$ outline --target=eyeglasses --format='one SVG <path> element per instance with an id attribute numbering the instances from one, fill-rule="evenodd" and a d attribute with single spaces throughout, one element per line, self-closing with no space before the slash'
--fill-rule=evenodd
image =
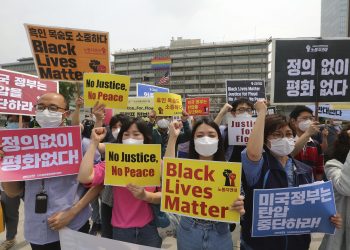
<path id="1" fill-rule="evenodd" d="M 250 108 L 239 108 L 235 110 L 235 112 L 242 113 L 246 112 L 251 113 L 252 111 L 252 109 Z"/>
<path id="2" fill-rule="evenodd" d="M 36 110 L 37 111 L 42 112 L 46 109 L 48 109 L 49 112 L 56 112 L 60 109 L 65 110 L 67 109 L 59 107 L 56 105 L 52 105 L 54 104 L 47 106 L 46 106 L 42 104 L 38 104 L 34 106 Z"/>
<path id="3" fill-rule="evenodd" d="M 273 133 L 272 132 L 271 137 L 274 139 L 281 139 L 285 137 L 290 138 L 294 137 L 293 136 L 293 134 L 290 130 L 290 132 L 286 132 L 286 134 L 282 133 L 284 132 L 277 131 Z"/>
<path id="4" fill-rule="evenodd" d="M 315 121 L 315 117 L 313 116 L 304 116 L 302 117 L 298 117 L 298 119 L 296 120 L 304 121 L 308 120 Z"/>

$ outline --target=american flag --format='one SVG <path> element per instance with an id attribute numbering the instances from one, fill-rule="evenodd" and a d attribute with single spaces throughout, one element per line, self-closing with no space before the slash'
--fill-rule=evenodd
<path id="1" fill-rule="evenodd" d="M 157 84 L 160 85 L 168 84 L 170 80 L 170 76 L 169 71 L 167 71 L 164 76 L 161 77 Z"/>

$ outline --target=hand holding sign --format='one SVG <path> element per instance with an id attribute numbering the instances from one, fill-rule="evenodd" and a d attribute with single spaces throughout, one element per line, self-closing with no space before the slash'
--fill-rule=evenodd
<path id="1" fill-rule="evenodd" d="M 239 196 L 230 207 L 230 210 L 239 212 L 241 216 L 245 214 L 244 203 L 244 196 Z"/>
<path id="2" fill-rule="evenodd" d="M 140 200 L 144 200 L 146 196 L 146 192 L 144 188 L 144 187 L 139 186 L 134 184 L 129 184 L 126 186 L 128 190 L 132 193 L 134 197 Z"/>
<path id="3" fill-rule="evenodd" d="M 97 144 L 101 142 L 104 138 L 106 136 L 107 130 L 105 128 L 101 127 L 97 128 L 95 128 L 92 130 L 91 137 L 91 142 L 93 143 L 97 143 Z"/>

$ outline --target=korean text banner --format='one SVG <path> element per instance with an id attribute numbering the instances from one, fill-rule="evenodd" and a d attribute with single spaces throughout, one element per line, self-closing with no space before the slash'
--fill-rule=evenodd
<path id="1" fill-rule="evenodd" d="M 34 106 L 40 96 L 46 93 L 53 92 L 58 92 L 58 82 L 52 81 L 43 80 L 39 80 L 38 77 L 34 76 L 13 71 L 6 70 L 0 69 L 0 113 L 8 114 L 29 115 L 35 115 L 35 110 Z"/>
<path id="2" fill-rule="evenodd" d="M 318 116 L 321 117 L 334 119 L 339 120 L 343 120 L 350 121 L 350 110 L 335 109 L 334 110 L 333 105 L 326 104 L 322 104 L 324 105 L 319 105 L 318 110 Z M 313 113 L 315 110 L 315 105 L 308 105 L 309 108 L 313 110 Z"/>
<path id="3" fill-rule="evenodd" d="M 88 72 L 110 73 L 109 50 L 109 36 L 108 32 L 95 31 L 53 27 L 41 26 L 26 24 L 25 25 L 32 51 L 38 74 L 41 79 L 53 79 L 67 81 L 83 81 L 83 73 Z"/>
<path id="4" fill-rule="evenodd" d="M 241 177 L 241 163 L 193 160 L 174 158 L 164 158 L 162 180 L 162 187 L 161 210 L 165 212 L 173 213 L 191 217 L 214 221 L 231 222 L 239 222 L 240 216 L 238 212 L 229 210 L 230 205 L 236 200 L 240 193 Z"/>
<path id="5" fill-rule="evenodd" d="M 158 92 L 154 93 L 154 109 L 157 113 L 157 116 L 177 116 L 182 114 L 182 100 L 181 96 L 177 94 L 167 93 L 161 93 Z"/>
<path id="6" fill-rule="evenodd" d="M 106 160 L 105 179 L 104 185 L 121 186 L 125 186 L 130 183 L 142 186 L 160 186 L 161 152 L 161 145 L 159 144 L 130 145 L 120 144 L 106 144 L 106 152 L 105 156 Z"/>
<path id="7" fill-rule="evenodd" d="M 334 234 L 335 226 L 331 223 L 329 218 L 336 214 L 332 182 L 326 182 L 316 183 L 299 187 L 284 188 L 276 189 L 260 189 L 254 190 L 254 199 L 252 233 L 252 237 L 280 236 L 287 235 L 308 234 L 314 232 L 320 232 L 330 234 Z"/>
<path id="8" fill-rule="evenodd" d="M 228 133 L 229 145 L 246 145 L 248 141 L 249 137 L 251 133 L 256 120 L 256 118 L 239 118 L 237 117 L 232 119 L 228 119 Z"/>
<path id="9" fill-rule="evenodd" d="M 272 103 L 289 105 L 291 103 L 308 103 L 323 102 L 327 103 L 334 102 L 349 102 L 350 98 L 350 94 L 349 81 L 350 39 L 323 39 L 291 40 L 275 39 L 273 43 L 272 75 L 271 84 L 271 99 Z"/>
<path id="10" fill-rule="evenodd" d="M 149 111 L 153 110 L 154 104 L 153 98 L 149 97 L 129 97 L 128 100 L 128 104 L 127 109 L 115 109 L 115 112 L 124 114 L 134 118 L 141 117 L 145 119 L 149 116 L 148 115 Z"/>
<path id="11" fill-rule="evenodd" d="M 139 83 L 138 83 L 136 85 L 136 92 L 138 97 L 153 97 L 153 94 L 156 92 L 164 92 L 169 93 L 169 88 L 160 87 L 152 85 L 145 84 Z"/>
<path id="12" fill-rule="evenodd" d="M 209 115 L 210 109 L 210 98 L 208 97 L 201 97 L 197 98 L 186 98 L 186 112 L 190 115 L 201 116 L 205 116 Z"/>
<path id="13" fill-rule="evenodd" d="M 0 141 L 3 146 L 4 156 L 0 161 L 0 182 L 11 181 L 18 181 L 40 179 L 77 174 L 79 170 L 81 159 L 82 161 L 81 145 L 80 126 L 74 127 L 44 128 L 28 129 L 0 130 Z"/>
<path id="14" fill-rule="evenodd" d="M 238 99 L 244 98 L 249 100 L 250 101 L 255 103 L 258 99 L 264 99 L 266 98 L 265 91 L 265 84 L 264 80 L 226 80 L 226 94 L 227 102 L 231 103 L 232 102 Z"/>
<path id="15" fill-rule="evenodd" d="M 107 108 L 120 108 L 124 109 L 127 108 L 129 91 L 130 85 L 130 77 L 121 75 L 98 73 L 84 73 L 84 107 L 93 107 L 97 101 L 101 104 L 105 104 Z"/>

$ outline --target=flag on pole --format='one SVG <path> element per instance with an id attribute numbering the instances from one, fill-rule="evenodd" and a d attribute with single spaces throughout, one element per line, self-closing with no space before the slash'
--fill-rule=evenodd
<path id="1" fill-rule="evenodd" d="M 161 77 L 157 84 L 160 85 L 168 84 L 170 80 L 170 76 L 169 71 L 167 71 L 164 76 Z"/>

